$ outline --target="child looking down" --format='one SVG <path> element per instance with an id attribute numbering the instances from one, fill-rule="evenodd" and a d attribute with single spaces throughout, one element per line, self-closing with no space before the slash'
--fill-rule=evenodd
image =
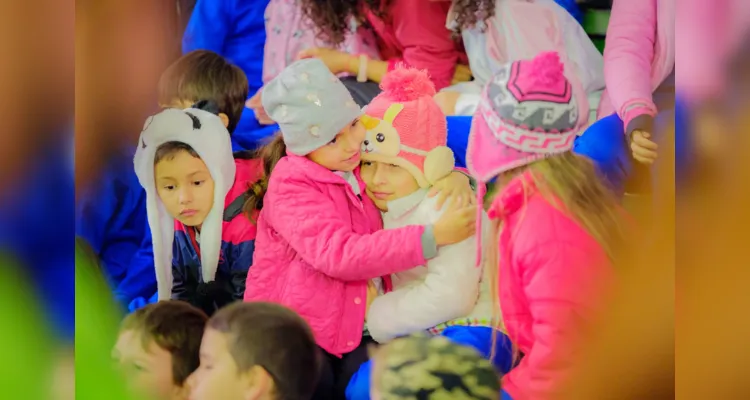
<path id="1" fill-rule="evenodd" d="M 452 151 L 446 147 L 447 137 L 446 120 L 434 98 L 435 88 L 424 71 L 413 69 L 398 69 L 386 75 L 382 85 L 384 91 L 369 104 L 362 120 L 368 130 L 362 148 L 362 176 L 367 186 L 366 193 L 383 213 L 384 229 L 394 229 L 413 224 L 430 224 L 450 209 L 450 204 L 442 208 L 436 208 L 436 200 L 427 196 L 433 183 L 449 174 L 453 168 L 454 160 Z M 472 346 L 489 359 L 492 348 L 494 329 L 500 323 L 493 320 L 493 312 L 490 277 L 484 275 L 484 267 L 476 268 L 475 257 L 478 237 L 474 235 L 463 241 L 439 248 L 437 256 L 420 266 L 392 274 L 393 291 L 376 298 L 369 309 L 367 323 L 370 334 L 380 344 L 401 336 L 427 331 L 435 335 L 443 335 L 459 343 Z M 348 399 L 369 399 L 369 365 L 365 364 L 353 379 L 347 392 Z M 506 371 L 510 369 L 511 353 L 500 349 L 497 359 L 500 368 Z"/>

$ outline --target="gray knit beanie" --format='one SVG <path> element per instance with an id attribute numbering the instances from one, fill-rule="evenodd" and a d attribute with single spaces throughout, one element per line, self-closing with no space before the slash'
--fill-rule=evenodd
<path id="1" fill-rule="evenodd" d="M 303 156 L 331 142 L 341 130 L 361 115 L 361 109 L 352 98 L 349 92 L 336 76 L 332 74 L 325 64 L 317 58 L 299 60 L 290 65 L 264 87 L 262 94 L 262 104 L 269 117 L 279 124 L 287 150 L 293 154 Z"/>

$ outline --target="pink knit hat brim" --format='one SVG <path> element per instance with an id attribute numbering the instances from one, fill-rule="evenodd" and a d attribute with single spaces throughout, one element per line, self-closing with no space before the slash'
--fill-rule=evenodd
<path id="1" fill-rule="evenodd" d="M 562 140 L 559 144 L 559 151 L 550 151 L 535 153 L 518 150 L 505 144 L 498 138 L 503 136 L 510 137 L 514 136 L 513 128 L 501 121 L 493 132 L 484 116 L 480 107 L 472 119 L 468 147 L 466 153 L 466 165 L 471 175 L 482 182 L 488 182 L 501 173 L 523 166 L 557 153 L 561 153 L 570 150 L 577 135 L 575 132 L 560 134 Z"/>

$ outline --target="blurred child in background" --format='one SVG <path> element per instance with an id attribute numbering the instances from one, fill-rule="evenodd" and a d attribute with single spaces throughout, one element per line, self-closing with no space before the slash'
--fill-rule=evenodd
<path id="1" fill-rule="evenodd" d="M 153 243 L 154 261 L 158 286 L 158 299 L 178 299 L 188 301 L 210 315 L 221 307 L 243 297 L 247 272 L 251 264 L 254 250 L 255 228 L 241 212 L 244 199 L 242 195 L 250 183 L 259 178 L 260 164 L 255 160 L 235 159 L 232 154 L 229 134 L 220 117 L 211 112 L 193 108 L 184 110 L 168 109 L 147 119 L 140 138 L 134 161 L 136 174 L 147 195 L 147 210 Z M 214 109 L 210 102 L 204 108 Z"/>
<path id="2" fill-rule="evenodd" d="M 183 38 L 182 47 L 185 54 L 197 50 L 207 50 L 217 53 L 239 67 L 247 77 L 250 94 L 255 94 L 263 85 L 262 77 L 264 61 L 262 57 L 266 40 L 264 12 L 270 0 L 247 0 L 243 1 L 225 0 L 197 0 Z M 262 126 L 252 112 L 242 113 L 233 136 L 233 149 L 253 150 L 261 146 L 265 139 L 278 130 L 276 126 Z M 248 99 L 247 94 L 243 102 Z"/>
<path id="3" fill-rule="evenodd" d="M 76 212 L 76 234 L 86 239 L 102 262 L 116 297 L 122 307 L 132 310 L 147 303 L 156 290 L 151 236 L 146 215 L 146 193 L 138 182 L 132 163 L 133 149 L 123 147 L 122 152 L 111 159 L 110 164 L 104 167 L 104 177 L 79 197 Z M 158 87 L 158 102 L 161 107 L 174 107 L 185 108 L 201 100 L 213 101 L 218 107 L 217 112 L 231 134 L 237 126 L 248 90 L 247 80 L 241 70 L 217 54 L 209 51 L 196 51 L 187 54 L 171 65 L 161 76 Z"/>
<path id="4" fill-rule="evenodd" d="M 311 330 L 301 317 L 288 308 L 272 303 L 254 302 L 250 303 L 235 303 L 219 311 L 209 320 L 200 348 L 200 366 L 189 380 L 190 400 L 310 400 L 317 383 L 320 370 L 320 356 Z"/>
<path id="5" fill-rule="evenodd" d="M 429 400 L 452 399 L 481 400 L 498 400 L 500 391 L 500 377 L 489 361 L 470 347 L 463 346 L 443 337 L 432 337 L 416 335 L 395 340 L 373 352 L 373 367 L 371 396 L 372 400 Z"/>
<path id="6" fill-rule="evenodd" d="M 555 399 L 568 379 L 578 356 L 581 336 L 598 318 L 614 279 L 614 265 L 624 237 L 623 215 L 610 191 L 599 181 L 592 162 L 571 153 L 573 142 L 585 123 L 585 96 L 569 84 L 557 53 L 541 53 L 532 60 L 514 62 L 498 72 L 485 88 L 481 102 L 474 118 L 467 156 L 469 169 L 478 180 L 486 182 L 496 177 L 499 190 L 488 212 L 499 242 L 491 248 L 499 273 L 499 303 L 508 335 L 522 357 L 519 364 L 504 377 L 503 388 L 513 399 Z"/>
<path id="7" fill-rule="evenodd" d="M 318 47 L 331 47 L 350 54 L 361 54 L 378 61 L 380 57 L 372 31 L 357 21 L 352 17 L 344 40 L 336 47 L 319 38 L 316 34 L 314 26 L 304 13 L 298 0 L 271 0 L 266 10 L 265 16 L 266 24 L 266 41 L 263 59 L 263 84 L 267 83 L 276 76 L 285 68 L 296 60 L 298 55 L 301 51 Z M 377 84 L 372 82 L 360 82 L 349 73 L 340 76 L 344 81 L 356 102 L 361 106 L 365 106 L 379 91 Z M 263 124 L 276 124 L 268 116 L 262 106 L 262 87 L 247 103 L 248 107 L 253 109 L 259 122 Z"/>
<path id="8" fill-rule="evenodd" d="M 204 329 L 208 318 L 202 311 L 182 301 L 171 300 L 148 305 L 129 315 L 123 320 L 117 342 L 112 352 L 113 358 L 122 368 L 127 378 L 137 392 L 144 396 L 158 400 L 187 400 L 189 394 L 185 383 L 188 377 L 199 366 L 199 351 Z"/>
<path id="9" fill-rule="evenodd" d="M 446 115 L 473 115 L 480 100 L 483 87 L 504 64 L 518 60 L 529 59 L 544 51 L 557 51 L 564 61 L 569 75 L 582 85 L 587 96 L 600 91 L 604 88 L 603 58 L 577 20 L 554 0 L 494 0 L 474 2 L 454 0 L 447 22 L 449 28 L 461 34 L 474 80 L 457 84 L 446 88 L 437 95 L 436 99 Z"/>
<path id="10" fill-rule="evenodd" d="M 610 116 L 621 119 L 633 159 L 637 161 L 633 166 L 633 177 L 629 180 L 628 193 L 637 194 L 650 193 L 652 184 L 649 165 L 657 159 L 658 141 L 655 137 L 654 118 L 661 112 L 664 119 L 674 119 L 675 87 L 675 0 L 648 0 L 641 1 L 613 0 L 611 18 L 608 26 L 604 54 L 606 90 L 602 96 L 598 113 L 599 118 Z"/>
<path id="11" fill-rule="evenodd" d="M 362 118 L 367 131 L 363 145 L 361 172 L 368 196 L 383 213 L 384 229 L 395 229 L 412 224 L 423 224 L 435 222 L 452 205 L 436 208 L 436 199 L 427 197 L 431 184 L 451 173 L 454 166 L 453 153 L 446 146 L 447 136 L 446 119 L 433 99 L 435 89 L 425 71 L 413 69 L 398 69 L 387 74 L 382 83 L 383 92 L 371 102 Z M 461 242 L 440 248 L 437 255 L 421 266 L 391 275 L 393 290 L 375 298 L 367 314 L 366 326 L 372 338 L 379 343 L 384 343 L 401 336 L 428 331 L 433 334 L 446 336 L 457 342 L 474 347 L 486 357 L 490 357 L 495 329 L 501 322 L 493 318 L 493 300 L 489 276 L 484 276 L 485 268 L 476 266 L 477 237 L 473 236 Z M 370 366 L 366 363 L 352 379 L 347 390 L 347 399 L 369 399 L 370 385 Z M 498 367 L 506 373 L 511 367 L 510 346 L 496 351 Z"/>
<path id="12" fill-rule="evenodd" d="M 361 75 L 371 81 L 379 83 L 384 75 L 400 64 L 426 70 L 439 90 L 457 81 L 468 81 L 471 77 L 471 73 L 466 66 L 466 56 L 460 45 L 452 38 L 449 30 L 445 28 L 445 19 L 451 4 L 443 1 L 404 0 L 342 0 L 321 2 L 312 0 L 300 0 L 302 8 L 315 26 L 317 33 L 334 45 L 340 45 L 344 40 L 353 18 L 358 21 L 366 21 L 374 30 L 382 61 L 370 59 L 365 55 L 353 54 L 325 47 L 309 49 L 301 52 L 299 57 L 317 57 L 324 61 L 333 73 L 350 73 L 354 75 Z"/>
<path id="13" fill-rule="evenodd" d="M 263 152 L 264 178 L 250 190 L 246 208 L 250 213 L 262 208 L 258 221 L 257 246 L 263 250 L 256 252 L 247 280 L 246 301 L 257 300 L 279 302 L 300 313 L 311 326 L 319 346 L 325 351 L 327 363 L 321 385 L 336 388 L 334 393 L 321 394 L 324 399 L 341 399 L 350 377 L 367 358 L 365 344 L 372 340 L 364 334 L 365 311 L 380 286 L 387 288 L 390 282 L 376 278 L 420 265 L 437 254 L 438 246 L 460 242 L 473 234 L 473 224 L 466 215 L 475 210 L 471 206 L 448 212 L 432 224 L 414 225 L 383 231 L 380 212 L 364 193 L 365 186 L 360 177 L 360 152 L 366 131 L 360 120 L 361 110 L 342 83 L 319 59 L 307 59 L 293 63 L 263 89 L 263 104 L 271 118 L 280 123 L 281 133 Z M 454 173 L 457 177 L 445 179 L 457 186 L 465 185 L 468 198 L 471 191 L 465 175 Z"/>

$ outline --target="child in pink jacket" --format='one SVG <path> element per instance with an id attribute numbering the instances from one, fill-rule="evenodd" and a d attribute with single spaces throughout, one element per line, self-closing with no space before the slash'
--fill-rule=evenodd
<path id="1" fill-rule="evenodd" d="M 653 120 L 657 112 L 674 108 L 675 80 L 675 0 L 614 0 L 607 35 L 604 57 L 604 67 L 606 90 L 601 99 L 598 114 L 599 119 L 615 112 L 623 122 L 633 156 L 637 161 L 647 164 L 653 163 L 657 156 L 657 146 L 653 138 Z"/>
<path id="2" fill-rule="evenodd" d="M 560 398 L 559 390 L 565 385 L 577 358 L 582 332 L 593 324 L 613 278 L 613 261 L 620 231 L 620 212 L 611 192 L 600 182 L 590 161 L 571 153 L 573 142 L 585 123 L 585 96 L 573 87 L 563 73 L 563 67 L 557 54 L 549 51 L 529 60 L 518 61 L 501 68 L 485 87 L 470 133 L 467 160 L 471 174 L 485 183 L 497 176 L 499 191 L 488 212 L 497 234 L 498 247 L 491 249 L 498 266 L 499 302 L 508 336 L 519 353 L 520 363 L 503 378 L 503 389 L 511 398 L 541 400 Z"/>
<path id="3" fill-rule="evenodd" d="M 255 186 L 246 204 L 246 210 L 261 209 L 257 224 L 258 233 L 252 271 L 247 278 L 245 299 L 278 302 L 295 310 L 310 324 L 318 344 L 325 351 L 327 360 L 317 397 L 323 399 L 342 398 L 350 377 L 367 358 L 366 344 L 372 340 L 364 338 L 366 309 L 379 291 L 377 285 L 388 289 L 389 283 L 376 278 L 421 265 L 437 254 L 437 247 L 460 242 L 473 234 L 473 219 L 466 215 L 476 207 L 466 207 L 448 213 L 431 225 L 414 225 L 392 230 L 383 230 L 379 211 L 364 193 L 364 184 L 359 176 L 360 148 L 365 137 L 365 129 L 359 119 L 362 112 L 340 80 L 318 59 L 296 61 L 265 86 L 262 98 L 264 107 L 281 128 L 281 135 L 263 151 L 267 181 Z"/>

